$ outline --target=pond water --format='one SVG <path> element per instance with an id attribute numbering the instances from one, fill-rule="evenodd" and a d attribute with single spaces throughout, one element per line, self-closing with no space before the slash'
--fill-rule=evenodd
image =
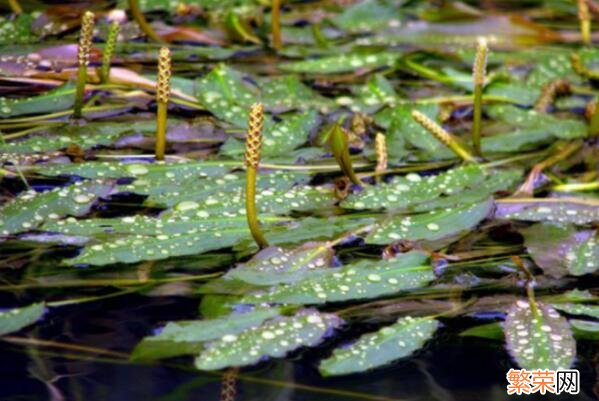
<path id="1" fill-rule="evenodd" d="M 126 362 L 127 354 L 143 335 L 147 335 L 166 320 L 188 319 L 196 317 L 197 302 L 179 297 L 148 298 L 137 294 L 112 300 L 55 309 L 36 327 L 20 335 L 20 339 L 33 338 L 51 341 L 55 344 L 29 344 L 0 342 L 0 399 L 4 401 L 105 401 L 184 401 L 219 400 L 221 387 L 221 374 L 199 372 L 193 369 L 190 358 L 181 358 L 153 364 L 139 364 Z M 501 342 L 459 337 L 456 333 L 473 322 L 463 319 L 445 326 L 433 342 L 412 357 L 371 373 L 337 378 L 322 378 L 314 366 L 327 350 L 323 347 L 295 354 L 283 361 L 266 361 L 253 368 L 241 370 L 237 386 L 237 401 L 277 401 L 428 400 L 450 401 L 511 400 L 514 396 L 506 395 L 506 381 L 502 379 L 512 365 Z M 579 342 L 579 358 L 574 367 L 580 370 L 582 387 L 580 395 L 542 396 L 538 394 L 525 399 L 554 400 L 595 400 L 593 359 L 598 357 L 599 343 Z M 90 348 L 68 349 L 74 343 Z M 352 331 L 348 328 L 343 334 L 351 337 Z"/>

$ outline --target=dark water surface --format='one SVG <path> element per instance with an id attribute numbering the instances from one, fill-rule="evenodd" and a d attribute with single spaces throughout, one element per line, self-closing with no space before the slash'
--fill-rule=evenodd
<path id="1" fill-rule="evenodd" d="M 221 375 L 198 372 L 193 369 L 191 358 L 181 358 L 153 364 L 138 364 L 127 362 L 126 355 L 138 341 L 167 320 L 187 319 L 197 317 L 197 301 L 179 297 L 152 298 L 139 295 L 131 295 L 109 300 L 52 309 L 39 324 L 12 337 L 50 340 L 59 343 L 84 345 L 92 348 L 88 350 L 0 342 L 0 401 L 79 401 L 188 401 L 219 400 Z M 294 354 L 283 362 L 265 362 L 253 368 L 241 371 L 236 400 L 250 401 L 373 400 L 510 400 L 518 397 L 506 395 L 505 373 L 513 366 L 500 342 L 473 338 L 464 338 L 454 335 L 469 322 L 460 322 L 463 327 L 444 326 L 433 342 L 411 358 L 367 374 L 325 379 L 316 371 L 316 363 L 327 352 L 325 347 Z M 598 344 L 579 341 L 579 356 L 575 367 L 581 371 L 582 388 L 580 395 L 542 396 L 538 394 L 523 398 L 545 400 L 596 400 L 592 388 L 595 384 L 592 360 L 599 350 Z M 351 329 L 345 329 L 344 336 L 352 337 Z M 99 354 L 103 350 L 116 352 L 112 354 Z"/>

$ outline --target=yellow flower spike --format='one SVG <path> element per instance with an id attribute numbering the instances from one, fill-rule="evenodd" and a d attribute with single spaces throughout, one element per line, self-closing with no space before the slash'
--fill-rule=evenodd
<path id="1" fill-rule="evenodd" d="M 105 46 L 102 59 L 102 64 L 100 73 L 101 83 L 108 83 L 110 80 L 110 76 L 111 60 L 115 49 L 116 43 L 120 29 L 120 25 L 117 21 L 113 21 L 110 27 Z"/>
<path id="2" fill-rule="evenodd" d="M 272 41 L 272 45 L 275 50 L 280 50 L 282 46 L 281 28 L 280 17 L 280 12 L 281 0 L 271 0 L 271 25 Z"/>
<path id="3" fill-rule="evenodd" d="M 487 44 L 485 38 L 479 38 L 473 67 L 473 76 L 474 92 L 472 134 L 473 147 L 477 156 L 482 156 L 480 143 L 482 126 L 481 122 L 482 118 L 482 102 L 483 90 L 485 83 L 486 70 L 488 50 Z"/>
<path id="4" fill-rule="evenodd" d="M 22 14 L 23 12 L 23 10 L 18 0 L 9 0 L 9 5 L 13 13 L 18 14 Z"/>
<path id="5" fill-rule="evenodd" d="M 86 82 L 87 84 L 87 68 L 89 63 L 94 27 L 94 13 L 87 11 L 82 15 L 81 28 L 78 49 L 78 70 L 76 88 L 73 117 L 76 119 L 81 118 Z"/>
<path id="6" fill-rule="evenodd" d="M 578 10 L 578 17 L 580 24 L 581 35 L 582 41 L 585 45 L 591 44 L 591 17 L 587 0 L 577 0 Z"/>
<path id="7" fill-rule="evenodd" d="M 384 172 L 387 168 L 388 164 L 388 156 L 387 152 L 386 139 L 385 135 L 381 133 L 377 133 L 375 139 L 375 149 L 377 157 L 377 162 L 375 170 L 375 181 L 380 182 L 381 177 Z"/>
<path id="8" fill-rule="evenodd" d="M 447 146 L 459 157 L 464 161 L 476 163 L 475 158 L 460 144 L 456 138 L 424 114 L 414 109 L 411 114 L 413 119 L 430 133 L 438 140 Z"/>
<path id="9" fill-rule="evenodd" d="M 562 78 L 550 82 L 543 86 L 541 93 L 534 106 L 534 110 L 538 112 L 546 112 L 548 108 L 554 101 L 557 96 L 561 94 L 565 94 L 570 92 L 570 84 L 568 80 Z"/>
<path id="10" fill-rule="evenodd" d="M 159 43 L 164 43 L 165 41 L 156 33 L 152 27 L 147 21 L 140 8 L 137 0 L 129 0 L 129 9 L 134 19 L 139 26 L 143 33 L 152 40 Z"/>
<path id="11" fill-rule="evenodd" d="M 256 188 L 257 170 L 260 160 L 262 141 L 262 130 L 264 123 L 264 107 L 260 102 L 252 105 L 249 113 L 248 128 L 245 151 L 246 181 L 246 217 L 251 234 L 259 247 L 264 248 L 269 245 L 262 233 L 258 220 L 255 198 Z"/>
<path id="12" fill-rule="evenodd" d="M 364 184 L 355 173 L 353 168 L 349 151 L 349 147 L 347 134 L 343 128 L 339 123 L 335 123 L 329 134 L 329 143 L 333 154 L 339 166 L 343 172 L 350 180 L 354 184 L 363 186 Z"/>
<path id="13" fill-rule="evenodd" d="M 164 160 L 166 145 L 167 111 L 168 104 L 171 90 L 170 86 L 171 72 L 171 54 L 169 49 L 165 47 L 160 49 L 158 61 L 157 87 L 156 90 L 157 112 L 157 126 L 156 135 L 155 156 L 156 160 Z"/>

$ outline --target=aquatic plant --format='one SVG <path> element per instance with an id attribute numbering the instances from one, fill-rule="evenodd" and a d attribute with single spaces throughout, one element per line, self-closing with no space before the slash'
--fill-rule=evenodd
<path id="1" fill-rule="evenodd" d="M 170 79 L 171 81 L 171 51 L 167 48 L 163 46 L 160 50 L 158 60 L 158 67 L 156 87 L 156 102 L 157 106 L 156 117 L 156 133 L 155 158 L 160 161 L 164 160 L 166 145 L 167 123 L 168 104 L 171 93 Z"/>
<path id="2" fill-rule="evenodd" d="M 92 43 L 94 26 L 94 15 L 91 11 L 86 11 L 81 18 L 81 28 L 79 40 L 77 57 L 78 65 L 76 86 L 75 99 L 73 109 L 73 118 L 77 119 L 82 117 L 82 111 L 88 74 L 87 70 L 90 58 L 91 47 Z"/>
<path id="3" fill-rule="evenodd" d="M 110 26 L 103 53 L 102 58 L 102 62 L 100 72 L 100 78 L 102 83 L 108 83 L 110 80 L 110 72 L 112 57 L 114 52 L 120 29 L 120 25 L 118 21 L 113 21 Z"/>
<path id="4" fill-rule="evenodd" d="M 473 148 L 476 155 L 480 157 L 482 156 L 480 141 L 481 141 L 481 123 L 482 117 L 483 91 L 485 83 L 488 47 L 485 39 L 481 38 L 478 42 L 476 52 L 473 68 L 473 83 L 474 87 L 472 135 Z"/>
<path id="5" fill-rule="evenodd" d="M 245 202 L 245 208 L 248 226 L 253 237 L 260 248 L 268 247 L 268 243 L 264 237 L 258 221 L 258 216 L 256 206 L 256 189 L 257 171 L 260 161 L 262 142 L 262 131 L 264 123 L 264 106 L 260 103 L 256 103 L 251 106 L 248 119 L 248 126 L 245 149 L 245 156 L 244 161 L 246 169 Z"/>

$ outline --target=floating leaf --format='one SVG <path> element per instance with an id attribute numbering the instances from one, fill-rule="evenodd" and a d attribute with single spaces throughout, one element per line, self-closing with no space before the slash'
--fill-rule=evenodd
<path id="1" fill-rule="evenodd" d="M 75 89 L 73 84 L 67 84 L 42 94 L 26 98 L 8 98 L 0 97 L 0 117 L 6 118 L 24 115 L 50 113 L 65 110 L 72 108 L 74 101 L 74 97 Z"/>
<path id="2" fill-rule="evenodd" d="M 490 199 L 480 203 L 441 210 L 434 210 L 424 214 L 408 215 L 400 215 L 385 218 L 366 238 L 367 243 L 384 245 L 399 240 L 426 240 L 433 241 L 461 233 L 475 227 L 490 214 L 493 208 L 493 203 Z"/>
<path id="3" fill-rule="evenodd" d="M 527 370 L 544 369 L 568 369 L 574 361 L 576 350 L 576 344 L 567 320 L 559 315 L 552 306 L 539 303 L 533 308 L 526 300 L 518 300 L 509 310 L 504 325 L 505 336 L 508 350 L 519 366 Z"/>
<path id="4" fill-rule="evenodd" d="M 343 324 L 343 320 L 333 314 L 321 313 L 315 310 L 307 309 L 288 317 L 278 317 L 267 321 L 260 326 L 248 329 L 236 335 L 232 334 L 225 335 L 219 340 L 209 345 L 195 360 L 195 365 L 198 369 L 207 370 L 214 370 L 232 366 L 245 366 L 254 364 L 266 357 L 281 357 L 292 351 L 304 346 L 316 346 L 334 329 Z"/>
<path id="5" fill-rule="evenodd" d="M 596 241 L 597 232 L 592 230 L 577 231 L 574 226 L 560 226 L 552 224 L 536 224 L 521 230 L 529 253 L 537 265 L 543 269 L 545 273 L 558 278 L 569 273 L 573 275 L 582 275 L 593 272 L 599 268 L 599 246 Z"/>
<path id="6" fill-rule="evenodd" d="M 4 335 L 9 333 L 18 331 L 27 326 L 35 322 L 42 317 L 46 309 L 43 303 L 37 303 L 28 306 L 0 312 L 0 335 Z"/>
<path id="7" fill-rule="evenodd" d="M 36 229 L 45 221 L 58 219 L 64 216 L 80 216 L 86 214 L 99 198 L 110 194 L 113 188 L 112 184 L 97 180 L 89 182 L 78 182 L 69 186 L 44 192 L 38 192 L 31 190 L 22 193 L 11 201 L 2 206 L 0 210 L 0 234 L 5 235 Z"/>
<path id="8" fill-rule="evenodd" d="M 433 336 L 439 325 L 438 321 L 431 318 L 413 318 L 409 316 L 398 319 L 395 324 L 384 327 L 376 332 L 366 334 L 350 345 L 345 347 L 336 349 L 331 357 L 321 362 L 319 370 L 325 376 L 346 374 L 360 372 L 387 364 L 395 360 L 406 357 L 419 349 Z"/>
<path id="9" fill-rule="evenodd" d="M 329 266 L 333 255 L 332 249 L 325 244 L 312 244 L 308 243 L 296 249 L 286 250 L 279 247 L 269 247 L 262 250 L 246 263 L 241 264 L 227 273 L 222 279 L 235 279 L 256 285 L 269 285 L 294 282 L 300 280 L 312 271 Z"/>
<path id="10" fill-rule="evenodd" d="M 32 30 L 32 25 L 35 19 L 31 14 L 21 13 L 14 18 L 4 17 L 0 17 L 0 45 L 5 45 L 24 44 L 36 42 L 38 39 Z M 0 108 L 2 105 L 1 100 L 0 102 Z"/>
<path id="11" fill-rule="evenodd" d="M 51 128 L 43 132 L 32 135 L 24 140 L 12 141 L 5 144 L 0 144 L 0 152 L 22 153 L 41 152 L 49 152 L 64 149 L 73 144 L 85 150 L 96 146 L 105 145 L 103 146 L 111 145 L 114 141 L 127 134 L 134 132 L 131 126 L 123 124 L 89 123 L 84 126 L 68 125 Z M 39 168 L 42 172 L 48 167 L 44 165 L 44 168 Z"/>
<path id="12" fill-rule="evenodd" d="M 401 15 L 396 7 L 394 7 L 377 0 L 367 0 L 347 7 L 338 15 L 331 20 L 338 27 L 348 32 L 367 32 L 374 31 L 387 26 L 398 26 L 402 20 Z"/>
<path id="13" fill-rule="evenodd" d="M 276 316 L 281 312 L 276 307 L 275 308 L 261 309 L 241 314 L 235 314 L 212 320 L 199 320 L 170 322 L 156 335 L 144 338 L 134 349 L 131 356 L 133 360 L 161 358 L 193 353 L 199 353 L 203 348 L 203 342 L 218 339 L 226 335 L 233 335 L 253 327 L 258 326 L 268 319 Z"/>
<path id="14" fill-rule="evenodd" d="M 390 52 L 377 52 L 379 53 L 365 54 L 356 53 L 350 54 L 343 54 L 313 59 L 284 63 L 280 65 L 280 68 L 287 71 L 302 73 L 329 74 L 347 72 L 351 72 L 360 69 L 374 69 L 386 66 L 391 66 L 400 58 L 400 53 Z"/>
<path id="15" fill-rule="evenodd" d="M 347 265 L 340 268 L 330 268 L 317 271 L 301 281 L 275 286 L 266 291 L 262 291 L 243 297 L 239 303 L 257 304 L 265 302 L 299 304 L 320 304 L 328 302 L 375 298 L 422 287 L 435 278 L 427 256 L 422 253 L 414 251 L 392 259 L 376 261 L 365 260 Z"/>
<path id="16" fill-rule="evenodd" d="M 599 221 L 599 201 L 594 199 L 576 198 L 508 198 L 497 201 L 496 217 L 518 220 L 537 221 L 543 221 L 558 224 L 573 224 L 582 225 L 594 222 Z"/>
<path id="17" fill-rule="evenodd" d="M 593 305 L 578 303 L 556 303 L 552 305 L 554 308 L 571 315 L 580 315 L 592 317 L 599 320 L 599 305 Z"/>
<path id="18" fill-rule="evenodd" d="M 402 209 L 425 202 L 443 195 L 450 195 L 458 193 L 467 188 L 476 188 L 485 178 L 485 171 L 477 165 L 472 164 L 452 169 L 438 175 L 423 177 L 412 172 L 404 177 L 395 177 L 392 181 L 375 186 L 367 187 L 358 193 L 352 194 L 341 203 L 342 207 L 350 209 Z"/>

